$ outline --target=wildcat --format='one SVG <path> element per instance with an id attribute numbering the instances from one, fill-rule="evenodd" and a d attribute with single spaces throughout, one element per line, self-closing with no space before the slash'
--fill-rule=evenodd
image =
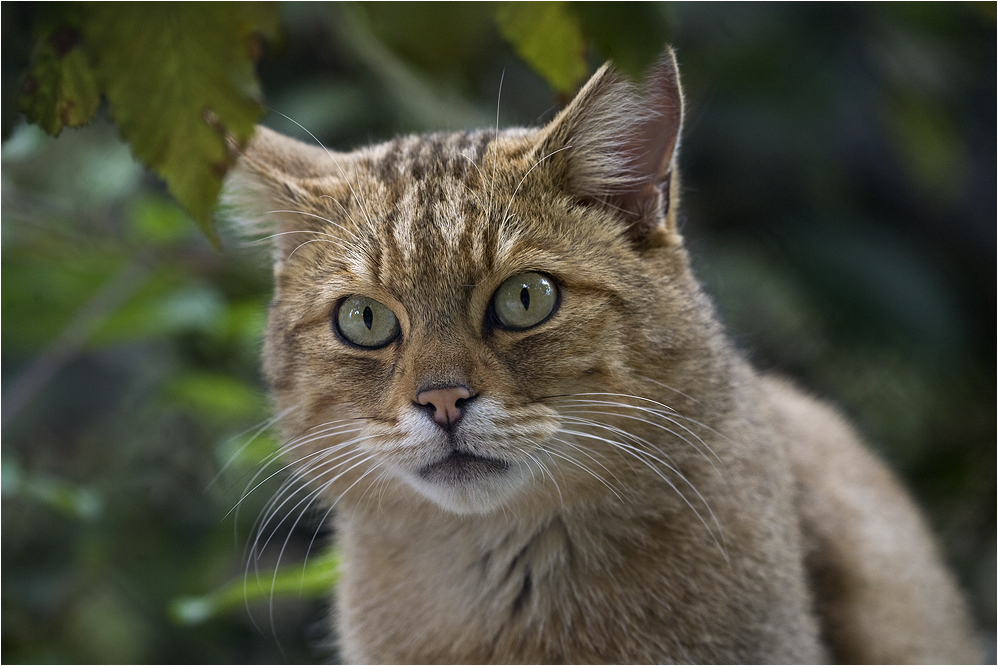
<path id="1" fill-rule="evenodd" d="M 976 659 L 966 610 L 914 506 L 896 481 L 837 413 L 778 378 L 759 374 L 732 348 L 692 273 L 676 222 L 679 188 L 677 161 L 683 106 L 676 61 L 669 51 L 638 88 L 605 65 L 547 127 L 408 136 L 350 153 L 331 153 L 260 128 L 241 155 L 227 192 L 244 226 L 273 234 L 275 288 L 264 349 L 264 369 L 288 439 L 286 455 L 322 502 L 335 508 L 335 534 L 344 558 L 334 614 L 342 657 L 350 662 L 568 662 L 968 662 Z"/>

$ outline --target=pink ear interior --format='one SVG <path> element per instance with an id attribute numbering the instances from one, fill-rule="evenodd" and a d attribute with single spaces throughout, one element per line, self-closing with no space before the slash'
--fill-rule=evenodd
<path id="1" fill-rule="evenodd" d="M 677 147 L 682 121 L 683 107 L 677 67 L 671 51 L 650 73 L 645 82 L 642 100 L 648 114 L 640 119 L 637 129 L 628 137 L 629 142 L 625 150 L 632 158 L 635 172 L 655 182 L 661 182 L 671 170 Z"/>
<path id="2" fill-rule="evenodd" d="M 597 72 L 569 105 L 544 131 L 537 152 L 538 158 L 570 145 L 552 161 L 552 167 L 563 170 L 565 187 L 581 201 L 595 205 L 603 204 L 620 211 L 634 240 L 640 240 L 656 227 L 666 223 L 670 205 L 672 175 L 682 125 L 683 103 L 678 71 L 673 53 L 669 50 L 652 69 L 640 89 L 628 83 L 606 65 Z"/>

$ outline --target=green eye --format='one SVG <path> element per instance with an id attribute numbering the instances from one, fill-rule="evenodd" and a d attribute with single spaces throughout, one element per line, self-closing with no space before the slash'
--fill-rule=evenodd
<path id="1" fill-rule="evenodd" d="M 339 333 L 348 341 L 362 347 L 377 348 L 386 345 L 398 336 L 400 329 L 397 318 L 391 310 L 376 300 L 364 296 L 352 295 L 341 302 L 336 315 L 336 324 Z"/>
<path id="2" fill-rule="evenodd" d="M 493 298 L 494 312 L 500 324 L 505 328 L 513 330 L 522 330 L 530 328 L 546 320 L 554 310 L 558 301 L 558 290 L 553 280 L 541 274 L 531 272 L 516 275 L 506 280 L 497 290 Z"/>

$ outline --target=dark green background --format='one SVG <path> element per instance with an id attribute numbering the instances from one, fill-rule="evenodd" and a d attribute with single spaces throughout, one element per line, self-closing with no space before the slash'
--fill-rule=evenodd
<path id="1" fill-rule="evenodd" d="M 995 458 L 996 56 L 995 4 L 590 4 L 570 4 L 589 40 L 592 68 L 608 56 L 637 71 L 668 41 L 676 47 L 688 103 L 681 157 L 683 192 L 681 220 L 699 275 L 713 294 L 737 344 L 762 368 L 784 372 L 846 411 L 915 492 L 969 596 L 992 662 L 995 656 Z M 50 138 L 16 120 L 9 101 L 30 46 L 31 4 L 4 3 L 2 217 L 3 540 L 2 630 L 4 662 L 293 662 L 322 660 L 324 601 L 293 598 L 249 605 L 256 627 L 242 606 L 194 626 L 171 619 L 170 604 L 179 597 L 209 592 L 243 576 L 242 556 L 254 520 L 276 486 L 261 487 L 226 518 L 274 441 L 261 436 L 211 481 L 247 438 L 238 435 L 269 416 L 256 360 L 270 287 L 265 252 L 240 249 L 230 240 L 222 254 L 214 251 L 154 178 L 136 164 L 107 121 Z M 402 132 L 492 125 L 502 77 L 501 125 L 545 123 L 563 101 L 503 41 L 491 19 L 492 4 L 387 4 L 372 5 L 282 5 L 286 40 L 266 53 L 259 68 L 267 105 L 295 119 L 331 146 L 344 150 Z M 292 534 L 285 559 L 300 561 L 316 528 L 313 522 Z M 307 139 L 295 126 L 273 113 L 266 124 Z M 271 547 L 260 569 L 268 577 L 279 550 Z"/>

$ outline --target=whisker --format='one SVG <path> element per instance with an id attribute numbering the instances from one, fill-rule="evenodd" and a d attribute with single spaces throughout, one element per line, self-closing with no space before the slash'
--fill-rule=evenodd
<path id="1" fill-rule="evenodd" d="M 545 452 L 550 455 L 557 457 L 575 465 L 589 474 L 599 481 L 601 483 L 623 503 L 624 503 L 623 498 L 603 479 L 601 477 L 591 470 L 577 461 L 565 455 L 559 453 L 549 448 L 544 448 Z M 568 444 L 563 440 L 557 440 L 562 442 Z"/>
<path id="2" fill-rule="evenodd" d="M 304 457 L 293 460 L 269 475 L 250 489 L 251 485 L 277 460 L 291 450 L 316 439 L 331 435 L 325 435 L 313 438 L 300 443 L 289 449 L 283 448 L 267 457 L 269 461 L 258 470 L 247 484 L 242 495 L 232 508 L 227 512 L 226 517 L 234 512 L 237 525 L 240 510 L 243 502 L 254 492 L 272 478 L 278 475 L 289 468 L 299 464 L 303 461 L 314 457 L 325 458 L 329 456 L 330 452 L 342 448 L 346 444 L 337 445 L 318 450 Z M 286 487 L 301 478 L 301 474 L 296 472 L 283 482 L 277 492 L 281 493 Z M 265 513 L 274 501 L 273 496 L 263 510 Z M 254 522 L 253 529 L 255 530 L 261 519 L 262 513 Z M 310 464 L 303 466 L 302 473 L 309 468 Z"/>
<path id="3" fill-rule="evenodd" d="M 482 210 L 487 215 L 488 211 L 486 207 L 477 192 L 465 183 L 462 182 L 462 184 L 465 188 L 475 199 Z"/>
<path id="4" fill-rule="evenodd" d="M 689 421 L 673 408 L 667 405 L 645 397 L 626 394 L 610 393 L 597 393 L 578 393 L 573 396 L 605 396 L 621 397 L 644 401 L 659 406 L 665 411 L 624 403 L 609 401 L 605 402 L 607 406 L 619 406 L 655 414 L 671 422 L 696 438 L 714 457 L 719 462 L 723 462 L 699 435 L 672 418 L 674 415 Z M 598 402 L 593 402 L 589 404 L 601 404 Z M 582 399 L 578 402 L 587 402 Z M 568 400 L 576 400 L 574 397 Z"/>
<path id="5" fill-rule="evenodd" d="M 626 443 L 601 437 L 597 435 L 571 430 L 564 429 L 560 431 L 572 435 L 590 438 L 607 443 L 613 448 L 629 453 L 645 464 L 673 489 L 698 518 L 727 561 L 728 557 L 726 550 L 698 510 L 674 483 L 658 469 L 650 463 L 649 459 L 660 464 L 674 473 L 690 487 L 707 509 L 723 541 L 723 531 L 720 524 L 706 500 L 686 477 L 674 467 L 664 460 L 648 452 Z"/>
<path id="6" fill-rule="evenodd" d="M 333 509 L 340 500 L 356 485 L 375 470 L 382 466 L 382 462 L 376 462 L 344 490 L 330 505 L 320 520 L 320 525 L 325 524 Z M 303 568 L 307 563 L 308 557 L 318 532 L 316 531 L 313 536 L 306 551 L 306 556 L 303 564 Z M 325 483 L 322 488 L 323 492 L 331 486 L 342 474 Z M 367 462 L 375 458 L 369 455 L 363 462 Z M 381 475 L 375 479 L 375 481 L 387 472 L 387 470 L 383 470 Z M 369 484 L 368 490 L 372 487 Z M 366 495 L 367 491 L 363 494 Z"/>
<path id="7" fill-rule="evenodd" d="M 303 242 L 294 249 L 288 256 L 286 259 L 288 262 L 294 254 L 302 247 L 309 244 L 319 242 L 333 244 L 341 248 L 346 249 L 351 249 L 336 241 L 329 240 L 323 239 L 314 239 L 312 240 Z"/>
<path id="8" fill-rule="evenodd" d="M 479 206 L 487 217 L 489 213 L 489 207 L 485 205 L 478 193 L 468 185 L 462 181 L 462 185 L 472 194 L 478 203 Z M 486 177 L 475 160 L 465 153 L 459 153 L 459 156 L 464 158 L 472 164 L 478 173 L 482 183 L 486 182 Z"/>
<path id="9" fill-rule="evenodd" d="M 677 469 L 677 463 L 673 460 L 671 456 L 656 445 L 634 434 L 607 424 L 589 419 L 583 419 L 576 417 L 569 417 L 565 420 L 579 424 L 602 428 L 623 436 L 628 439 L 637 444 L 641 444 L 657 452 L 664 457 L 670 470 L 677 474 L 697 495 L 709 509 L 709 505 L 692 483 Z M 644 455 L 651 455 L 646 452 L 642 451 Z"/>
<path id="10" fill-rule="evenodd" d="M 499 123 L 501 103 L 501 93 L 504 80 L 505 67 L 501 74 L 497 99 L 496 125 L 493 145 L 498 141 L 499 129 Z M 496 180 L 496 174 L 499 160 L 495 159 L 493 165 L 493 169 L 492 180 L 490 185 L 489 204 L 486 212 L 489 217 L 492 213 L 492 207 L 494 200 L 494 191 Z"/>
<path id="11" fill-rule="evenodd" d="M 285 505 L 292 500 L 297 492 L 307 489 L 310 481 L 308 472 L 295 472 L 284 480 L 279 488 L 268 501 L 254 525 L 254 531 L 257 535 L 252 545 L 251 552 L 260 552 L 257 547 L 267 525 L 271 523 Z M 357 451 L 351 450 L 344 452 L 335 452 L 334 456 L 327 451 L 320 464 L 315 465 L 308 471 L 312 471 L 317 468 L 329 466 L 333 469 L 361 455 Z M 302 503 L 300 502 L 291 508 L 296 508 Z M 279 523 L 275 528 L 280 527 Z"/>
<path id="12" fill-rule="evenodd" d="M 328 223 L 342 230 L 356 241 L 356 236 L 353 231 L 330 219 L 316 214 L 298 210 L 289 209 L 283 210 L 276 210 L 266 211 L 265 214 L 284 213 L 296 214 L 315 218 Z M 333 238 L 339 238 L 328 233 L 311 230 L 291 230 L 293 231 L 279 232 L 265 237 L 256 242 L 267 240 L 291 233 L 311 233 L 329 236 Z M 328 197 L 335 202 L 336 200 L 331 197 Z"/>
<path id="13" fill-rule="evenodd" d="M 584 410 L 576 413 L 609 415 L 618 418 L 633 420 L 644 423 L 660 429 L 676 437 L 688 445 L 707 461 L 707 462 L 722 479 L 724 477 L 709 457 L 694 444 L 682 434 L 662 424 L 637 416 L 625 414 L 602 412 L 591 410 Z M 709 450 L 711 449 L 694 433 L 691 433 Z M 671 422 L 674 422 L 660 414 L 657 415 Z M 563 410 L 562 413 L 569 414 L 574 412 Z M 621 429 L 620 432 L 626 432 Z"/>
<path id="14" fill-rule="evenodd" d="M 347 218 L 357 227 L 360 227 L 353 214 L 345 208 L 339 200 L 332 196 L 325 193 L 318 198 L 327 198 L 336 204 Z M 349 233 L 350 233 L 354 240 L 359 240 L 355 232 L 347 229 L 343 229 Z"/>
<path id="15" fill-rule="evenodd" d="M 286 409 L 274 416 L 268 419 L 258 426 L 254 426 L 231 438 L 229 442 L 235 441 L 243 437 L 249 432 L 255 429 L 252 436 L 235 451 L 224 464 L 206 486 L 206 490 L 210 489 L 233 463 L 260 435 L 294 410 L 297 406 Z"/>
<path id="16" fill-rule="evenodd" d="M 316 435 L 312 438 L 306 439 L 290 447 L 282 447 L 279 451 L 268 456 L 269 461 L 255 474 L 247 485 L 247 488 L 254 483 L 259 476 L 263 474 L 270 465 L 278 459 L 285 456 L 294 449 L 316 440 L 352 432 L 360 432 L 361 428 L 329 434 Z M 226 516 L 235 511 L 242 502 L 251 494 L 270 479 L 284 471 L 299 464 L 303 461 L 313 457 L 325 454 L 329 449 L 320 449 L 320 450 L 286 464 L 282 467 L 269 475 L 249 490 L 244 490 L 243 494 Z M 335 445 L 340 448 L 348 443 Z"/>
<path id="17" fill-rule="evenodd" d="M 667 453 L 657 446 L 635 434 L 623 429 L 603 422 L 590 419 L 585 419 L 571 414 L 605 414 L 602 412 L 598 412 L 590 410 L 572 412 L 566 411 L 559 413 L 563 421 L 572 422 L 583 425 L 598 427 L 624 437 L 636 444 L 640 444 L 657 451 L 672 465 L 676 464 L 672 457 Z"/>
<path id="18" fill-rule="evenodd" d="M 344 474 L 359 465 L 371 460 L 373 456 L 367 455 L 364 459 L 338 474 L 311 494 L 312 498 L 299 514 L 283 543 L 277 558 L 271 583 L 270 600 L 270 618 L 273 627 L 274 621 L 273 610 L 274 593 L 280 564 L 294 530 L 314 502 L 320 497 L 323 492 Z M 376 467 L 376 465 L 363 474 L 342 494 L 333 502 L 333 506 L 348 491 Z M 314 542 L 316 532 L 308 547 L 303 565 L 303 575 L 309 553 Z M 319 522 L 320 525 L 325 524 L 332 507 L 323 515 Z"/>
<path id="19" fill-rule="evenodd" d="M 565 508 L 564 499 L 560 487 L 553 475 L 545 464 L 539 458 L 522 448 L 516 447 L 519 451 L 538 465 L 538 468 L 542 475 L 546 474 L 552 481 L 558 494 L 560 503 L 563 509 Z"/>
<path id="20" fill-rule="evenodd" d="M 356 510 L 360 503 L 367 494 L 369 492 L 379 486 L 381 492 L 379 495 L 379 502 L 378 507 L 379 513 L 382 509 L 381 502 L 383 495 L 385 484 L 381 482 L 388 477 L 391 472 L 387 469 L 383 469 L 381 473 L 375 478 L 361 497 L 354 509 L 354 514 L 356 514 Z M 369 508 L 371 499 L 373 499 L 375 493 L 372 492 L 367 505 Z"/>
<path id="21" fill-rule="evenodd" d="M 315 459 L 302 466 L 285 479 L 281 485 L 264 507 L 254 524 L 253 529 L 258 532 L 267 524 L 286 502 L 290 500 L 295 488 L 300 481 L 307 485 L 311 480 L 309 476 L 315 469 L 327 466 L 333 462 L 349 455 L 357 456 L 357 451 L 352 449 L 342 450 L 354 442 L 352 440 L 326 449 L 323 449 L 296 461 L 282 469 L 298 464 L 307 458 L 314 457 Z M 288 500 L 280 501 L 285 494 L 289 495 Z"/>
<path id="22" fill-rule="evenodd" d="M 370 455 L 359 450 L 346 454 L 347 459 L 339 462 L 317 477 L 309 479 L 313 482 L 333 472 L 343 465 L 353 462 L 349 467 L 339 472 L 330 481 L 324 482 L 322 486 L 310 492 L 289 510 L 289 514 L 283 518 L 270 530 L 270 534 L 261 546 L 259 542 L 264 530 L 262 528 L 254 542 L 252 552 L 261 554 L 267 547 L 279 528 L 285 523 L 291 512 L 297 510 L 302 504 L 307 502 L 302 512 L 290 527 L 292 532 L 300 521 L 305 510 L 320 497 L 324 489 L 353 469 L 371 459 Z M 267 520 L 263 522 L 264 526 L 268 525 L 273 519 L 281 508 L 292 500 L 290 496 L 269 512 Z M 356 462 L 357 458 L 363 458 Z"/>
<path id="23" fill-rule="evenodd" d="M 571 442 L 555 437 L 554 439 L 570 447 L 575 449 L 587 457 L 607 472 L 619 484 L 623 485 L 621 481 L 612 470 L 608 468 L 591 455 L 589 455 L 585 450 L 593 450 L 592 448 L 583 446 L 576 442 Z"/>
<path id="24" fill-rule="evenodd" d="M 696 404 L 702 404 L 700 401 L 677 389 L 671 386 L 648 377 L 643 375 L 634 375 L 643 380 L 674 392 Z"/>

